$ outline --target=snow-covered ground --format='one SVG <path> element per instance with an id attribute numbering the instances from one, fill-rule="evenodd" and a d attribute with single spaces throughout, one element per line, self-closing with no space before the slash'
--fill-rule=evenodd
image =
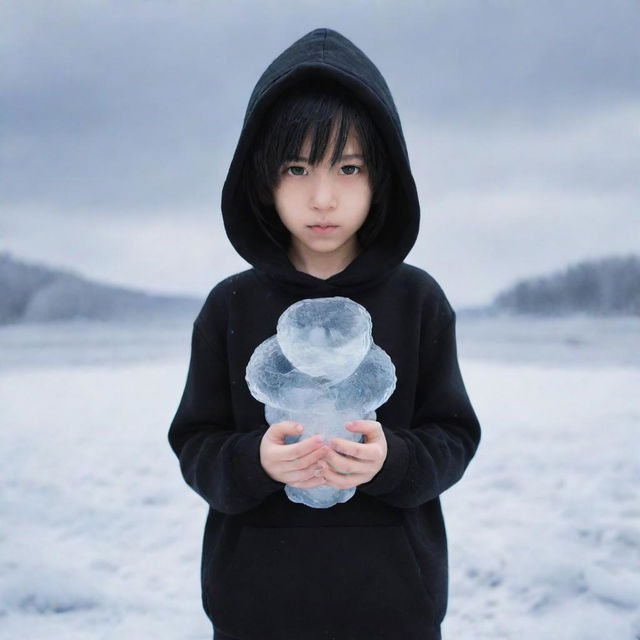
<path id="1" fill-rule="evenodd" d="M 165 436 L 184 384 L 188 359 L 189 323 L 164 330 L 82 325 L 0 328 L 0 639 L 100 640 L 105 639 L 210 640 L 210 626 L 200 607 L 199 561 L 206 506 L 183 482 Z M 450 606 L 443 630 L 445 639 L 590 640 L 635 640 L 640 637 L 640 393 L 640 322 L 595 321 L 509 324 L 509 340 L 503 322 L 465 320 L 459 326 L 461 363 L 467 387 L 484 429 L 481 446 L 464 479 L 443 496 L 450 547 Z"/>

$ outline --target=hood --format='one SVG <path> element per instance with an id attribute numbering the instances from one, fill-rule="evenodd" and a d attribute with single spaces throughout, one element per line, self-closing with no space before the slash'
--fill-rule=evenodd
<path id="1" fill-rule="evenodd" d="M 415 242 L 419 226 L 419 204 L 400 121 L 393 99 L 384 78 L 368 57 L 348 39 L 331 29 L 321 28 L 307 34 L 292 44 L 270 64 L 258 81 L 250 97 L 239 141 L 222 191 L 222 214 L 227 235 L 237 252 L 257 270 L 259 276 L 296 294 L 311 297 L 321 295 L 345 295 L 372 286 L 384 279 L 403 261 Z M 240 188 L 243 164 L 257 134 L 262 117 L 276 98 L 291 86 L 310 77 L 324 77 L 339 82 L 351 91 L 369 111 L 386 144 L 394 174 L 394 194 L 382 229 L 373 244 L 359 254 L 345 270 L 325 280 L 295 270 L 284 251 L 269 238 L 251 212 L 247 198 Z"/>

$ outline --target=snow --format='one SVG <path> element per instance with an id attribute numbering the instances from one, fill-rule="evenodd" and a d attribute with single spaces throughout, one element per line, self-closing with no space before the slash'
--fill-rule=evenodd
<path id="1" fill-rule="evenodd" d="M 569 640 L 596 638 L 634 639 L 640 635 L 640 410 L 637 391 L 640 387 L 640 369 L 611 366 L 601 369 L 545 367 L 467 362 L 465 368 L 467 384 L 484 429 L 481 446 L 463 481 L 442 497 L 450 538 L 452 601 L 445 628 L 448 637 L 464 637 L 472 627 L 474 638 L 561 638 Z"/>
<path id="2" fill-rule="evenodd" d="M 166 331 L 86 325 L 0 329 L 0 639 L 100 640 L 130 638 L 169 640 L 211 640 L 211 628 L 200 606 L 199 564 L 206 505 L 184 482 L 165 436 L 185 382 L 189 344 L 189 322 Z M 469 320 L 460 324 L 461 363 L 467 387 L 484 429 L 481 445 L 463 480 L 442 496 L 450 548 L 450 602 L 443 629 L 444 640 L 459 638 L 490 639 L 636 640 L 640 633 L 640 367 L 624 358 L 618 345 L 609 359 L 600 344 L 597 361 L 563 356 L 561 347 L 527 348 L 525 358 L 517 346 L 492 350 L 487 321 L 475 335 Z M 627 333 L 627 352 L 638 351 L 640 327 Z M 524 322 L 529 345 L 543 338 Z M 585 343 L 594 332 L 591 327 L 578 337 Z"/>

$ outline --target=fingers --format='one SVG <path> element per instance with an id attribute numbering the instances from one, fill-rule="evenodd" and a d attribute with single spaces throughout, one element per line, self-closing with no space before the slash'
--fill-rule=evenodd
<path id="1" fill-rule="evenodd" d="M 356 420 L 346 423 L 346 428 L 353 432 L 359 432 L 364 434 L 365 443 L 369 443 L 384 437 L 384 435 L 381 424 L 379 422 L 371 420 Z"/>
<path id="2" fill-rule="evenodd" d="M 305 457 L 318 449 L 323 447 L 324 443 L 324 439 L 320 436 L 315 435 L 304 439 L 296 443 L 287 445 L 280 452 L 282 457 L 280 459 L 283 461 L 295 461 Z"/>
<path id="3" fill-rule="evenodd" d="M 297 474 L 290 474 L 294 476 L 285 483 L 296 488 L 306 489 L 315 488 L 325 484 L 325 479 L 323 475 L 326 469 L 326 466 L 316 465 L 311 469 L 307 469 L 302 471 Z M 296 475 L 300 478 L 298 479 L 294 479 Z"/>
<path id="4" fill-rule="evenodd" d="M 387 453 L 386 440 L 380 423 L 374 421 L 360 420 L 346 424 L 350 431 L 363 433 L 366 439 L 366 443 L 353 442 L 344 438 L 333 438 L 327 445 L 321 436 L 313 435 L 292 444 L 285 444 L 285 436 L 300 436 L 304 430 L 298 422 L 286 421 L 272 425 L 265 433 L 261 446 L 261 463 L 265 470 L 272 478 L 297 488 L 313 488 L 325 485 L 340 489 L 350 488 L 369 481 L 381 468 Z"/>
<path id="5" fill-rule="evenodd" d="M 324 479 L 323 475 L 329 465 L 323 459 L 318 459 L 306 467 L 293 469 L 289 470 L 285 470 L 281 463 L 282 475 L 286 484 L 299 488 L 309 488 L 324 485 Z M 316 457 L 317 455 L 314 451 Z"/>
<path id="6" fill-rule="evenodd" d="M 313 436 L 292 444 L 285 444 L 285 435 L 299 435 L 303 429 L 297 422 L 288 421 L 274 424 L 265 432 L 260 449 L 260 461 L 267 474 L 276 480 L 296 487 L 309 488 L 322 485 L 323 481 L 320 474 L 327 465 L 321 466 L 319 462 L 328 449 L 321 436 Z"/>
<path id="7" fill-rule="evenodd" d="M 371 470 L 374 464 L 373 460 L 365 460 L 343 455 L 329 448 L 324 458 L 331 470 L 341 474 L 357 474 L 366 473 Z"/>
<path id="8" fill-rule="evenodd" d="M 294 421 L 283 421 L 283 422 L 272 424 L 265 433 L 265 437 L 272 442 L 279 444 L 284 444 L 286 435 L 294 436 L 302 434 L 303 429 L 302 425 Z"/>
<path id="9" fill-rule="evenodd" d="M 353 442 L 342 438 L 332 438 L 329 444 L 332 450 L 339 454 L 363 461 L 370 461 L 374 460 L 374 454 L 371 445 Z"/>
<path id="10" fill-rule="evenodd" d="M 327 446 L 321 445 L 314 445 L 315 448 L 307 454 L 297 458 L 281 460 L 282 467 L 288 471 L 294 471 L 303 470 L 311 467 L 325 457 L 329 449 Z"/>
<path id="11" fill-rule="evenodd" d="M 293 461 L 305 456 L 324 444 L 324 439 L 320 436 L 311 436 L 295 443 L 285 445 L 285 436 L 299 436 L 304 431 L 303 426 L 293 420 L 273 424 L 265 433 L 265 439 L 269 442 L 279 446 L 275 449 L 278 451 L 277 459 L 283 461 Z"/>
<path id="12" fill-rule="evenodd" d="M 333 438 L 330 442 L 330 450 L 324 457 L 329 469 L 322 473 L 327 485 L 339 489 L 345 489 L 355 487 L 371 480 L 381 468 L 387 454 L 387 442 L 380 423 L 368 420 L 360 420 L 347 423 L 346 428 L 353 432 L 362 432 L 365 436 L 365 443 L 353 442 L 343 438 Z"/>
<path id="13" fill-rule="evenodd" d="M 335 489 L 348 489 L 353 488 L 370 480 L 372 476 L 370 473 L 350 473 L 346 474 L 337 472 L 330 467 L 322 472 L 325 485 Z"/>

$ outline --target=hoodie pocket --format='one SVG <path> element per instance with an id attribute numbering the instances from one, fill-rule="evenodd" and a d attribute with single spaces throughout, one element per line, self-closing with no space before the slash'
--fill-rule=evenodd
<path id="1" fill-rule="evenodd" d="M 408 638 L 416 629 L 432 627 L 434 620 L 434 603 L 424 584 L 425 568 L 419 567 L 402 525 L 377 526 L 272 528 L 244 526 L 230 556 L 221 553 L 206 573 L 208 605 L 214 625 L 226 633 L 242 637 L 279 638 L 310 637 L 309 630 L 339 631 L 340 637 L 369 638 L 403 637 L 403 628 Z"/>

